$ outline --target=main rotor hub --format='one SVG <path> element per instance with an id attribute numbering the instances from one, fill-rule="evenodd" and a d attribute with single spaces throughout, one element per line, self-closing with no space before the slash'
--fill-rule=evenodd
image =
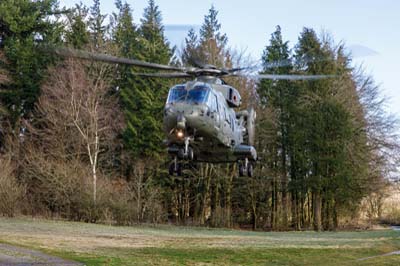
<path id="1" fill-rule="evenodd" d="M 202 76 L 211 76 L 216 77 L 223 76 L 229 74 L 229 72 L 225 70 L 221 69 L 218 69 L 213 66 L 215 68 L 199 68 L 189 69 L 186 73 L 197 77 Z"/>

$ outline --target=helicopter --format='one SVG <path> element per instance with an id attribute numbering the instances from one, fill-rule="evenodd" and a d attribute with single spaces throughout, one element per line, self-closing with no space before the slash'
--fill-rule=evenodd
<path id="1" fill-rule="evenodd" d="M 256 112 L 252 106 L 246 109 L 238 110 L 241 106 L 241 96 L 238 90 L 225 82 L 222 77 L 247 77 L 248 75 L 240 73 L 250 67 L 225 69 L 210 65 L 198 64 L 194 67 L 185 67 L 165 65 L 109 55 L 77 50 L 69 48 L 54 48 L 54 52 L 61 56 L 72 57 L 109 63 L 130 65 L 139 67 L 175 72 L 134 73 L 139 76 L 165 78 L 187 78 L 192 79 L 184 83 L 175 85 L 170 88 L 164 108 L 163 125 L 166 137 L 165 143 L 171 159 L 169 167 L 169 174 L 181 176 L 185 163 L 237 163 L 239 176 L 245 176 L 252 177 L 254 172 L 254 165 L 258 158 L 254 145 Z M 287 80 L 312 80 L 330 77 L 330 75 L 294 75 L 258 74 L 251 77 L 258 79 Z M 274 67 L 288 64 L 288 62 L 272 62 L 270 66 Z"/>

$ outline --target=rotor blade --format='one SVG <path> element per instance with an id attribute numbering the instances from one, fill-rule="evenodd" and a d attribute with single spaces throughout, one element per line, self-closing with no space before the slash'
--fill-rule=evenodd
<path id="1" fill-rule="evenodd" d="M 322 57 L 318 58 L 313 57 L 309 57 L 305 54 L 304 57 L 297 60 L 295 59 L 286 59 L 275 61 L 266 62 L 262 62 L 260 66 L 261 69 L 265 70 L 273 68 L 285 67 L 292 66 L 298 64 L 302 64 L 315 63 L 329 61 L 333 59 L 329 58 L 324 58 Z"/>
<path id="2" fill-rule="evenodd" d="M 329 78 L 335 77 L 335 75 L 295 75 L 297 74 L 292 75 L 288 75 L 284 74 L 285 75 L 273 74 L 264 74 L 248 75 L 244 75 L 237 74 L 232 76 L 248 77 L 256 79 L 261 79 L 280 80 L 315 80 Z"/>
<path id="3" fill-rule="evenodd" d="M 285 60 L 274 61 L 263 63 L 263 65 L 262 65 L 264 69 L 276 68 L 281 67 L 292 66 L 293 64 L 292 60 L 288 59 L 283 59 Z"/>
<path id="4" fill-rule="evenodd" d="M 134 59 L 113 56 L 105 54 L 101 54 L 68 48 L 62 47 L 54 48 L 54 52 L 58 55 L 68 57 L 72 57 L 90 60 L 94 60 L 109 63 L 124 64 L 128 65 L 148 68 L 155 69 L 167 70 L 182 71 L 186 70 L 183 68 L 154 63 L 151 63 Z"/>
<path id="5" fill-rule="evenodd" d="M 229 73 L 233 73 L 235 72 L 247 70 L 255 69 L 259 66 L 250 66 L 246 67 L 239 67 L 235 68 L 225 69 L 223 70 Z"/>
<path id="6" fill-rule="evenodd" d="M 200 28 L 200 25 L 192 24 L 166 24 L 165 26 L 164 24 L 165 31 L 178 31 L 187 32 L 191 29 L 195 29 L 196 30 Z"/>
<path id="7" fill-rule="evenodd" d="M 179 73 L 131 73 L 134 75 L 146 77 L 151 77 L 168 78 L 190 78 L 193 76 L 191 75 L 186 73 L 182 73 L 178 72 Z"/>
<path id="8" fill-rule="evenodd" d="M 375 56 L 380 54 L 376 51 L 366 46 L 358 44 L 354 44 L 344 48 L 351 52 L 351 57 L 355 58 L 360 57 Z"/>
<path id="9" fill-rule="evenodd" d="M 265 62 L 264 62 L 245 67 L 241 67 L 228 69 L 226 71 L 230 73 L 247 70 L 252 71 L 257 71 L 270 69 L 275 68 L 291 66 L 293 65 L 293 61 L 289 59 L 284 59 L 284 60 Z M 304 59 L 300 62 L 305 63 L 314 61 L 316 60 L 308 60 Z"/>

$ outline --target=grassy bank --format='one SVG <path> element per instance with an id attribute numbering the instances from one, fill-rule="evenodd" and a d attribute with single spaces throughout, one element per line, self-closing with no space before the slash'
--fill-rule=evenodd
<path id="1" fill-rule="evenodd" d="M 390 252 L 400 250 L 400 232 L 391 230 L 362 231 L 358 232 L 255 232 L 231 230 L 166 226 L 153 226 L 116 227 L 110 226 L 80 223 L 29 219 L 10 219 L 0 218 L 0 241 L 41 250 L 51 254 L 83 262 L 89 265 L 300 265 L 400 265 L 400 255 L 379 256 Z M 373 257 L 365 260 L 358 259 Z"/>

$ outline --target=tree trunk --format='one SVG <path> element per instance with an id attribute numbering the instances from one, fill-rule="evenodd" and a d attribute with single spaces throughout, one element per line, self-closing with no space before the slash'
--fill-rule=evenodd
<path id="1" fill-rule="evenodd" d="M 203 225 L 205 224 L 207 212 L 208 205 L 207 203 L 210 195 L 211 177 L 211 169 L 210 164 L 206 163 L 204 171 L 206 182 L 205 190 L 203 196 L 202 208 L 202 212 L 200 224 Z"/>
<path id="2" fill-rule="evenodd" d="M 257 217 L 256 208 L 255 204 L 253 204 L 252 211 L 252 224 L 253 230 L 256 230 L 257 228 Z"/>
<path id="3" fill-rule="evenodd" d="M 339 222 L 338 221 L 337 206 L 336 201 L 335 201 L 333 209 L 333 228 L 335 231 L 338 227 Z"/>
<path id="4" fill-rule="evenodd" d="M 275 210 L 276 202 L 276 193 L 275 180 L 275 176 L 272 181 L 272 187 L 271 204 L 271 228 L 274 229 L 276 228 L 276 214 Z"/>
<path id="5" fill-rule="evenodd" d="M 97 192 L 97 176 L 96 169 L 97 168 L 93 167 L 93 174 L 92 172 L 93 176 L 93 200 L 94 204 L 96 204 Z"/>
<path id="6" fill-rule="evenodd" d="M 298 203 L 297 195 L 297 191 L 293 190 L 291 194 L 291 217 L 292 222 L 291 223 L 294 230 L 299 230 L 298 227 L 298 207 L 297 203 Z"/>
<path id="7" fill-rule="evenodd" d="M 282 167 L 281 171 L 282 179 L 281 183 L 282 199 L 282 225 L 284 229 L 287 229 L 288 223 L 288 202 L 287 191 L 288 177 L 286 171 L 286 149 L 285 140 L 284 136 L 285 136 L 284 132 L 282 132 L 283 136 L 282 151 Z"/>
<path id="8" fill-rule="evenodd" d="M 231 168 L 228 164 L 227 169 L 228 177 L 226 186 L 227 186 L 226 190 L 225 207 L 226 211 L 226 215 L 225 220 L 226 218 L 226 226 L 230 228 L 231 226 L 232 228 L 232 199 L 231 201 L 232 193 L 232 186 L 233 178 L 236 172 L 236 169 L 234 164 Z"/>
<path id="9" fill-rule="evenodd" d="M 315 190 L 313 194 L 313 226 L 315 231 L 321 231 L 321 193 L 319 190 Z"/>

